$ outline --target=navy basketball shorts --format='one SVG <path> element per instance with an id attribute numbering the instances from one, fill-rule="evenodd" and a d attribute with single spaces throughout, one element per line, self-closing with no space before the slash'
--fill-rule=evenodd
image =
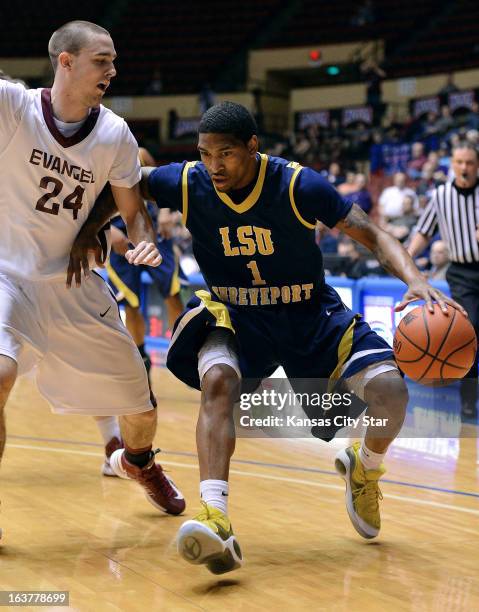
<path id="1" fill-rule="evenodd" d="M 155 268 L 148 266 L 135 266 L 128 263 L 124 256 L 111 252 L 109 264 L 107 265 L 108 281 L 119 303 L 125 303 L 134 308 L 138 308 L 140 304 L 141 275 L 144 270 L 148 273 L 164 298 L 178 294 L 180 290 L 181 280 L 184 276 L 179 265 L 178 259 L 174 251 L 172 239 L 163 239 L 158 241 L 158 248 L 163 259 L 161 265 Z"/>
<path id="2" fill-rule="evenodd" d="M 167 358 L 167 366 L 175 376 L 190 386 L 199 389 L 201 384 L 198 372 L 198 354 L 209 333 L 215 329 L 222 328 L 230 330 L 234 337 L 243 382 L 259 380 L 269 377 L 279 366 L 283 367 L 289 379 L 322 379 L 336 384 L 379 362 L 393 361 L 393 352 L 390 346 L 370 328 L 368 324 L 344 305 L 334 289 L 325 284 L 320 301 L 303 304 L 292 304 L 269 307 L 239 307 L 217 301 L 208 291 L 197 291 L 175 324 Z"/>

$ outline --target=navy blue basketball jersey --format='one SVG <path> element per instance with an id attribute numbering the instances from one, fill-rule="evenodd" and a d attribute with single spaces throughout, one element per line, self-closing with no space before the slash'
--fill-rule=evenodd
<path id="1" fill-rule="evenodd" d="M 317 172 L 280 158 L 258 154 L 259 169 L 255 183 L 243 201 L 235 202 L 228 194 L 217 191 L 202 162 L 188 162 L 159 167 L 152 171 L 149 178 L 149 190 L 160 206 L 165 206 L 182 212 L 184 223 L 192 235 L 194 254 L 210 290 L 220 301 L 239 306 L 266 306 L 297 303 L 307 303 L 320 296 L 324 281 L 324 275 L 321 252 L 315 241 L 315 225 L 318 220 L 331 227 L 347 215 L 351 207 Z"/>

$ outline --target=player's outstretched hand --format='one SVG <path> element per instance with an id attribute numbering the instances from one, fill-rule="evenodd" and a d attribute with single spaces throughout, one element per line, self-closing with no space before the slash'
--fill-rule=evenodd
<path id="1" fill-rule="evenodd" d="M 159 252 L 157 247 L 154 243 L 142 241 L 133 249 L 128 250 L 125 254 L 125 257 L 130 264 L 135 265 L 146 265 L 156 267 L 160 265 L 162 261 L 162 257 Z"/>
<path id="2" fill-rule="evenodd" d="M 445 315 L 448 315 L 448 304 L 457 309 L 467 317 L 467 314 L 464 308 L 458 303 L 444 294 L 439 290 L 433 287 L 426 280 L 418 280 L 408 286 L 408 290 L 404 295 L 402 301 L 393 309 L 397 312 L 403 310 L 409 303 L 420 299 L 424 300 L 429 311 L 433 314 L 434 310 L 433 302 L 437 302 Z"/>
<path id="3" fill-rule="evenodd" d="M 73 277 L 75 280 L 75 286 L 80 288 L 81 284 L 82 270 L 86 279 L 90 276 L 88 257 L 90 253 L 94 253 L 95 262 L 98 267 L 104 267 L 104 262 L 102 259 L 102 249 L 97 234 L 88 232 L 84 226 L 76 238 L 71 249 L 69 263 L 68 267 L 66 284 L 67 288 L 71 288 Z"/>

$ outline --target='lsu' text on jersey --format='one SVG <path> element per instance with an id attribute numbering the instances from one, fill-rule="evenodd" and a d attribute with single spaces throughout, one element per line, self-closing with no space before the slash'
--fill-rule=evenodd
<path id="1" fill-rule="evenodd" d="M 116 187 L 133 187 L 140 180 L 140 167 L 137 157 L 138 147 L 125 121 L 103 106 L 92 109 L 83 126 L 72 137 L 66 137 L 57 129 L 53 115 L 49 89 L 26 90 L 20 85 L 0 80 L 0 240 L 0 271 L 31 280 L 60 277 L 66 273 L 70 249 L 75 238 L 107 181 Z"/>
<path id="2" fill-rule="evenodd" d="M 316 244 L 314 230 L 317 219 L 331 228 L 350 211 L 351 205 L 344 202 L 334 189 L 313 170 L 279 158 L 259 155 L 259 170 L 255 183 L 242 201 L 236 203 L 228 194 L 217 192 L 202 162 L 190 162 L 159 167 L 152 171 L 149 178 L 149 192 L 160 204 L 182 212 L 185 225 L 191 231 L 195 256 L 209 288 L 220 301 L 239 306 L 267 306 L 303 302 L 307 302 L 320 295 L 324 280 L 321 251 Z"/>

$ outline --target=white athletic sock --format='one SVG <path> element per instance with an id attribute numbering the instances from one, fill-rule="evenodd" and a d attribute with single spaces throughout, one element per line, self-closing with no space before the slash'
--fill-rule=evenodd
<path id="1" fill-rule="evenodd" d="M 109 416 L 107 417 L 95 417 L 98 427 L 103 438 L 105 445 L 114 437 L 121 439 L 121 435 L 118 421 L 116 416 Z"/>
<path id="2" fill-rule="evenodd" d="M 227 514 L 228 497 L 229 491 L 228 481 L 209 479 L 200 482 L 200 495 L 203 501 L 208 504 L 213 506 L 218 509 Z"/>
<path id="3" fill-rule="evenodd" d="M 382 453 L 377 453 L 372 451 L 366 446 L 363 440 L 359 452 L 359 456 L 360 460 L 363 465 L 365 470 L 378 470 L 385 457 L 386 452 Z"/>

